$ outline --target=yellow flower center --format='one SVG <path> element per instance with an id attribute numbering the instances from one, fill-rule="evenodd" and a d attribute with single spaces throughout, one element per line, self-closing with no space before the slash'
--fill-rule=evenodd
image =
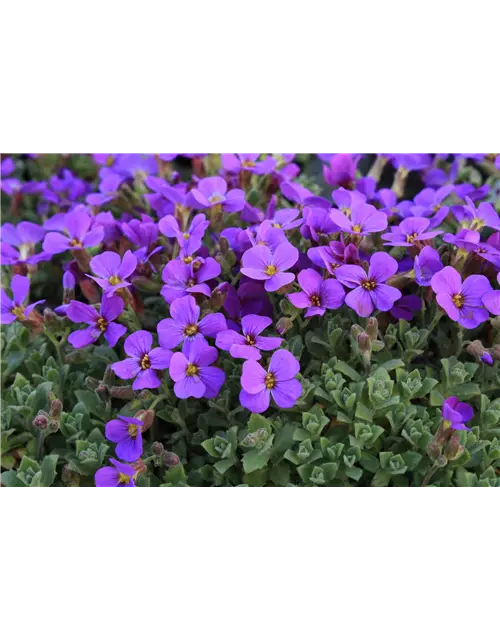
<path id="1" fill-rule="evenodd" d="M 255 344 L 255 338 L 249 334 L 247 334 L 246 337 L 246 343 L 251 346 L 254 346 Z"/>
<path id="2" fill-rule="evenodd" d="M 464 298 L 463 294 L 459 293 L 452 296 L 452 300 L 455 306 L 459 309 L 460 309 L 464 306 L 465 302 L 465 298 Z"/>
<path id="3" fill-rule="evenodd" d="M 113 287 L 121 282 L 121 278 L 115 275 L 114 275 L 110 277 L 108 281 Z"/>
<path id="4" fill-rule="evenodd" d="M 341 207 L 340 210 L 349 218 L 351 214 L 351 209 L 348 207 Z"/>
<path id="5" fill-rule="evenodd" d="M 313 294 L 310 298 L 311 305 L 314 306 L 320 307 L 321 305 L 320 295 Z"/>
<path id="6" fill-rule="evenodd" d="M 265 269 L 265 275 L 272 276 L 279 272 L 278 271 L 277 267 L 273 265 L 268 265 Z"/>
<path id="7" fill-rule="evenodd" d="M 141 369 L 145 370 L 151 367 L 149 355 L 147 354 L 145 354 L 142 358 L 140 362 Z"/>
<path id="8" fill-rule="evenodd" d="M 184 329 L 184 335 L 188 336 L 190 337 L 195 335 L 198 331 L 198 326 L 195 324 L 188 324 Z"/>
<path id="9" fill-rule="evenodd" d="M 128 484 L 130 481 L 130 476 L 126 474 L 120 472 L 119 475 L 118 480 L 119 484 Z"/>
<path id="10" fill-rule="evenodd" d="M 282 228 L 282 225 L 279 223 L 273 223 L 273 225 L 271 225 L 275 228 L 279 228 L 278 229 Z"/>
<path id="11" fill-rule="evenodd" d="M 223 200 L 223 196 L 222 196 L 218 194 L 214 194 L 208 198 L 209 202 L 212 204 L 220 202 Z"/>
<path id="12" fill-rule="evenodd" d="M 199 367 L 193 364 L 188 364 L 187 368 L 186 369 L 186 375 L 190 377 L 196 376 L 197 375 L 199 371 Z"/>
<path id="13" fill-rule="evenodd" d="M 418 236 L 417 232 L 406 236 L 406 241 L 409 243 L 413 243 L 417 240 Z"/>
<path id="14" fill-rule="evenodd" d="M 367 291 L 371 291 L 375 289 L 376 287 L 376 282 L 373 280 L 365 280 L 361 282 L 361 287 Z"/>
<path id="15" fill-rule="evenodd" d="M 183 234 L 183 238 L 185 239 L 189 239 L 190 238 L 190 234 L 188 232 L 184 232 Z"/>
<path id="16" fill-rule="evenodd" d="M 83 246 L 81 242 L 78 238 L 74 238 L 69 242 L 70 246 L 80 248 L 84 247 Z"/>
<path id="17" fill-rule="evenodd" d="M 252 161 L 247 160 L 243 162 L 242 165 L 244 167 L 252 168 L 256 166 L 256 163 Z"/>
<path id="18" fill-rule="evenodd" d="M 11 309 L 11 313 L 15 315 L 19 320 L 23 320 L 25 319 L 25 315 L 24 314 L 25 307 L 21 305 L 17 306 L 15 306 Z"/>
<path id="19" fill-rule="evenodd" d="M 353 224 L 352 230 L 353 232 L 360 233 L 362 230 L 361 226 L 359 224 L 355 224 L 354 226 Z"/>
<path id="20" fill-rule="evenodd" d="M 128 426 L 128 434 L 132 437 L 136 437 L 139 427 L 139 425 L 131 423 L 129 423 Z"/>
<path id="21" fill-rule="evenodd" d="M 265 385 L 267 389 L 272 389 L 275 387 L 276 383 L 276 379 L 273 373 L 267 373 L 265 379 Z"/>
<path id="22" fill-rule="evenodd" d="M 187 256 L 183 258 L 182 259 L 185 264 L 189 264 L 193 261 L 193 257 L 191 256 Z"/>
<path id="23" fill-rule="evenodd" d="M 196 280 L 192 278 L 188 280 L 187 285 L 188 288 L 193 287 L 196 285 Z"/>
<path id="24" fill-rule="evenodd" d="M 108 326 L 108 322 L 102 317 L 99 317 L 96 323 L 96 324 L 100 331 L 105 331 Z"/>

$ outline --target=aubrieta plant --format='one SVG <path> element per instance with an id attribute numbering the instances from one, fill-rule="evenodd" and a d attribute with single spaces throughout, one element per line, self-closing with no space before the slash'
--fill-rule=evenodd
<path id="1" fill-rule="evenodd" d="M 9 154 L 1 158 L 2 369 L 1 484 L 8 487 L 59 486 L 137 487 L 160 486 L 398 486 L 500 486 L 500 154 L 246 154 Z"/>

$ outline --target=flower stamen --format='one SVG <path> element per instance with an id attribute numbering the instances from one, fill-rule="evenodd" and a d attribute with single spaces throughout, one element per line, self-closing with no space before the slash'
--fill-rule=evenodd
<path id="1" fill-rule="evenodd" d="M 278 271 L 277 267 L 273 265 L 268 265 L 265 269 L 265 271 L 264 271 L 266 275 L 271 276 L 272 276 L 279 272 Z"/>
<path id="2" fill-rule="evenodd" d="M 274 374 L 270 372 L 266 374 L 265 379 L 265 385 L 267 389 L 273 389 L 276 385 L 276 379 Z"/>
<path id="3" fill-rule="evenodd" d="M 145 370 L 151 367 L 150 358 L 149 359 L 149 354 L 145 354 L 142 358 L 140 362 L 141 369 Z"/>
<path id="4" fill-rule="evenodd" d="M 186 376 L 191 377 L 195 376 L 197 375 L 199 371 L 199 367 L 193 364 L 188 364 L 187 368 L 186 369 Z"/>
<path id="5" fill-rule="evenodd" d="M 367 291 L 373 291 L 376 287 L 376 282 L 373 280 L 363 280 L 361 283 L 361 287 Z"/>

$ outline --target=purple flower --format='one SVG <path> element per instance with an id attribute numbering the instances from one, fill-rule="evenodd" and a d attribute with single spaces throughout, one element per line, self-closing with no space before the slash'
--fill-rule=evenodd
<path id="1" fill-rule="evenodd" d="M 302 224 L 302 219 L 297 217 L 301 214 L 297 209 L 289 208 L 287 209 L 281 209 L 274 212 L 268 219 L 274 229 L 278 229 L 289 230 L 297 227 Z"/>
<path id="2" fill-rule="evenodd" d="M 132 467 L 116 460 L 110 457 L 110 461 L 113 467 L 107 466 L 98 470 L 95 475 L 95 483 L 96 487 L 134 487 L 135 485 L 133 478 L 136 472 Z"/>
<path id="3" fill-rule="evenodd" d="M 137 418 L 118 415 L 118 419 L 109 420 L 105 427 L 105 432 L 106 438 L 112 442 L 117 443 L 116 450 L 116 455 L 120 458 L 128 462 L 135 462 L 142 454 L 143 450 L 142 433 L 143 421 Z"/>
<path id="4" fill-rule="evenodd" d="M 160 292 L 169 305 L 176 299 L 180 297 L 189 295 L 191 293 L 200 293 L 206 296 L 210 296 L 211 292 L 210 288 L 205 282 L 217 277 L 221 272 L 221 267 L 219 263 L 212 258 L 203 259 L 198 258 L 188 264 L 178 259 L 170 261 L 165 267 L 162 273 L 162 279 L 165 284 Z"/>
<path id="5" fill-rule="evenodd" d="M 101 306 L 100 313 L 93 307 L 77 301 L 72 300 L 66 308 L 66 314 L 73 322 L 84 323 L 90 325 L 87 329 L 79 330 L 72 332 L 67 339 L 74 348 L 83 348 L 96 341 L 102 332 L 110 347 L 114 347 L 119 339 L 127 331 L 126 327 L 113 321 L 122 313 L 124 306 L 123 300 L 117 296 L 104 297 Z"/>
<path id="6" fill-rule="evenodd" d="M 486 226 L 500 231 L 500 219 L 493 206 L 489 203 L 482 203 L 476 208 L 471 198 L 467 196 L 465 198 L 467 205 L 460 208 L 455 209 L 457 217 L 463 224 L 465 226 L 472 230 L 479 231 Z"/>
<path id="7" fill-rule="evenodd" d="M 500 316 L 500 290 L 494 290 L 482 296 L 482 301 L 487 310 L 494 315 Z M 500 273 L 497 274 L 497 279 L 500 285 Z"/>
<path id="8" fill-rule="evenodd" d="M 42 240 L 45 235 L 46 231 L 42 226 L 30 222 L 24 221 L 15 226 L 9 223 L 2 225 L 1 230 L 1 252 L 2 264 L 7 265 L 20 264 L 24 263 L 31 264 L 35 264 L 43 260 L 49 260 L 52 254 L 42 253 L 36 255 L 32 255 L 36 244 Z"/>
<path id="9" fill-rule="evenodd" d="M 442 233 L 440 230 L 428 231 L 427 230 L 431 222 L 426 218 L 420 217 L 410 217 L 403 220 L 399 226 L 391 226 L 391 232 L 382 235 L 382 239 L 387 241 L 383 244 L 391 246 L 412 246 L 416 244 L 432 238 Z"/>
<path id="10" fill-rule="evenodd" d="M 431 286 L 436 295 L 437 302 L 446 312 L 450 318 L 466 328 L 475 328 L 489 317 L 488 311 L 483 306 L 482 298 L 492 290 L 491 286 L 487 278 L 482 275 L 471 275 L 462 283 L 461 276 L 453 267 L 447 266 L 432 277 Z"/>
<path id="11" fill-rule="evenodd" d="M 345 298 L 345 303 L 354 310 L 362 317 L 367 317 L 373 312 L 374 308 L 384 311 L 390 310 L 402 294 L 399 290 L 383 283 L 398 271 L 398 264 L 396 260 L 384 252 L 377 252 L 371 257 L 368 275 L 360 265 L 344 265 L 338 268 L 335 273 L 338 280 L 347 287 L 353 289 Z"/>
<path id="12" fill-rule="evenodd" d="M 354 156 L 351 154 L 335 154 L 330 160 L 330 167 L 323 165 L 323 173 L 325 181 L 331 185 L 337 185 L 349 188 L 354 184 L 357 166 L 360 156 Z"/>
<path id="13" fill-rule="evenodd" d="M 353 208 L 349 217 L 337 209 L 332 209 L 330 216 L 332 220 L 342 231 L 358 235 L 364 236 L 374 232 L 385 230 L 387 227 L 387 217 L 385 213 L 366 203 L 361 203 Z"/>
<path id="14" fill-rule="evenodd" d="M 242 358 L 250 360 L 259 360 L 261 356 L 260 350 L 269 351 L 276 349 L 281 345 L 283 339 L 276 337 L 262 337 L 260 335 L 265 328 L 272 324 L 271 318 L 252 314 L 248 314 L 241 319 L 242 334 L 230 329 L 219 333 L 216 339 L 216 344 L 218 348 L 229 352 L 233 358 Z"/>
<path id="15" fill-rule="evenodd" d="M 391 310 L 391 315 L 397 319 L 403 319 L 407 321 L 411 321 L 416 313 L 422 309 L 422 301 L 420 297 L 416 295 L 406 295 L 399 299 Z"/>
<path id="16" fill-rule="evenodd" d="M 230 173 L 238 173 L 241 171 L 248 171 L 259 175 L 271 173 L 277 164 L 275 159 L 269 156 L 262 161 L 258 161 L 260 154 L 226 154 L 222 153 L 221 158 L 222 166 L 224 170 Z"/>
<path id="17" fill-rule="evenodd" d="M 280 349 L 272 355 L 267 372 L 256 360 L 247 360 L 243 365 L 241 380 L 242 389 L 239 397 L 241 405 L 255 413 L 262 413 L 268 409 L 271 397 L 280 408 L 292 408 L 303 391 L 300 383 L 295 377 L 300 369 L 299 361 L 288 351 Z"/>
<path id="18" fill-rule="evenodd" d="M 414 265 L 415 279 L 418 284 L 422 286 L 430 286 L 433 275 L 441 270 L 443 266 L 437 250 L 430 246 L 426 246 L 421 251 L 414 259 Z"/>
<path id="19" fill-rule="evenodd" d="M 447 423 L 445 427 L 460 430 L 466 430 L 470 431 L 470 428 L 465 425 L 465 423 L 473 418 L 474 412 L 472 407 L 466 403 L 460 402 L 456 396 L 447 398 L 444 403 L 442 409 L 442 414 L 443 420 Z"/>
<path id="20" fill-rule="evenodd" d="M 43 244 L 43 251 L 53 255 L 68 250 L 80 250 L 100 244 L 104 236 L 104 230 L 102 226 L 95 226 L 91 228 L 92 218 L 88 213 L 85 207 L 79 207 L 67 214 L 64 219 L 64 224 L 70 237 L 54 232 L 49 232 L 45 237 Z"/>
<path id="21" fill-rule="evenodd" d="M 458 247 L 463 251 L 467 253 L 475 253 L 485 260 L 500 268 L 500 248 L 496 247 L 489 242 L 490 238 L 487 242 L 481 242 L 479 232 L 470 230 L 462 227 L 457 234 L 448 233 L 443 236 L 443 240 Z"/>
<path id="22" fill-rule="evenodd" d="M 123 234 L 133 243 L 139 247 L 148 247 L 156 242 L 158 235 L 158 229 L 156 224 L 149 216 L 143 215 L 141 220 L 133 219 L 128 222 L 121 223 L 121 229 Z"/>
<path id="23" fill-rule="evenodd" d="M 11 282 L 11 288 L 13 297 L 12 301 L 2 287 L 1 291 L 1 324 L 10 324 L 16 320 L 25 321 L 36 306 L 45 302 L 45 300 L 40 300 L 27 306 L 24 305 L 29 295 L 30 281 L 28 277 L 20 275 L 14 275 Z"/>
<path id="24" fill-rule="evenodd" d="M 235 189 L 227 191 L 227 183 L 222 177 L 205 178 L 199 181 L 197 187 L 192 190 L 189 195 L 189 201 L 190 207 L 208 209 L 221 205 L 224 212 L 236 212 L 242 210 L 245 202 L 245 195 L 243 190 Z"/>
<path id="25" fill-rule="evenodd" d="M 287 242 L 278 245 L 273 254 L 268 246 L 260 245 L 256 246 L 244 253 L 242 257 L 242 265 L 241 272 L 250 278 L 256 280 L 265 280 L 265 289 L 270 292 L 275 291 L 291 282 L 295 279 L 295 275 L 284 272 L 294 266 L 299 257 L 299 252 L 294 246 Z"/>
<path id="26" fill-rule="evenodd" d="M 243 251 L 257 245 L 264 245 L 269 247 L 273 252 L 277 247 L 278 245 L 287 241 L 285 233 L 282 229 L 274 227 L 269 220 L 265 220 L 255 228 L 255 234 L 249 229 L 242 231 L 238 238 L 243 246 Z M 245 236 L 249 242 L 250 246 L 245 243 L 242 236 Z"/>
<path id="27" fill-rule="evenodd" d="M 170 376 L 175 383 L 174 392 L 177 397 L 183 399 L 191 397 L 199 398 L 204 397 L 209 399 L 217 396 L 225 380 L 225 374 L 222 369 L 210 366 L 217 360 L 218 353 L 217 348 L 209 346 L 203 341 L 199 340 L 184 343 L 183 352 L 175 352 L 170 363 Z"/>
<path id="28" fill-rule="evenodd" d="M 215 338 L 221 331 L 225 331 L 227 327 L 226 319 L 222 313 L 211 313 L 207 315 L 199 322 L 200 310 L 193 296 L 187 296 L 178 298 L 172 302 L 170 309 L 171 318 L 164 319 L 160 321 L 157 327 L 159 342 L 162 347 L 170 349 L 177 347 L 180 343 L 198 340 L 206 342 L 205 337 Z"/>
<path id="29" fill-rule="evenodd" d="M 3 159 L 0 166 L 0 174 L 1 178 L 0 182 L 1 190 L 5 192 L 7 195 L 12 196 L 16 192 L 20 190 L 21 186 L 20 180 L 13 177 L 9 178 L 10 175 L 15 171 L 16 167 L 14 160 L 10 157 Z"/>
<path id="30" fill-rule="evenodd" d="M 132 388 L 136 390 L 147 388 L 152 389 L 161 386 L 161 381 L 155 370 L 163 370 L 169 367 L 172 356 L 172 351 L 159 347 L 152 349 L 152 336 L 148 331 L 140 330 L 132 334 L 125 340 L 124 347 L 125 353 L 131 357 L 110 366 L 117 376 L 123 379 L 127 379 L 136 378 L 133 383 Z"/>
<path id="31" fill-rule="evenodd" d="M 319 242 L 322 236 L 329 236 L 333 233 L 339 232 L 339 228 L 333 221 L 330 216 L 329 210 L 315 207 L 312 208 L 306 207 L 303 212 L 303 224 L 300 230 L 303 237 Z"/>
<path id="32" fill-rule="evenodd" d="M 327 309 L 336 309 L 343 305 L 345 297 L 345 292 L 342 286 L 337 280 L 331 279 L 324 280 L 318 272 L 313 269 L 304 269 L 298 275 L 298 281 L 303 291 L 301 292 L 289 294 L 288 298 L 296 308 L 308 308 L 305 317 L 309 317 L 315 315 L 323 315 Z"/>
<path id="33" fill-rule="evenodd" d="M 181 247 L 186 247 L 186 251 L 190 254 L 194 253 L 201 247 L 204 234 L 210 223 L 204 214 L 199 214 L 194 217 L 189 226 L 185 231 L 181 231 L 178 221 L 173 215 L 169 215 L 162 218 L 159 223 L 159 228 L 162 234 L 170 238 L 176 238 Z"/>
<path id="34" fill-rule="evenodd" d="M 90 262 L 91 269 L 98 277 L 86 274 L 103 288 L 106 296 L 111 296 L 119 289 L 125 287 L 130 287 L 132 283 L 126 280 L 135 270 L 137 265 L 137 258 L 129 249 L 121 259 L 116 252 L 106 251 L 101 254 L 94 257 Z"/>

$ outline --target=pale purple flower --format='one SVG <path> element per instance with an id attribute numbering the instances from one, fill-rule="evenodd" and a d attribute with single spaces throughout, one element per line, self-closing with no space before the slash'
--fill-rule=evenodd
<path id="1" fill-rule="evenodd" d="M 135 462 L 143 454 L 143 449 L 142 428 L 145 424 L 139 418 L 118 415 L 116 419 L 108 421 L 105 426 L 105 432 L 106 438 L 112 442 L 117 443 L 115 450 L 118 457 L 128 462 Z"/>
<path id="2" fill-rule="evenodd" d="M 300 383 L 295 377 L 300 369 L 299 361 L 288 351 L 280 349 L 272 355 L 267 372 L 256 360 L 248 360 L 244 362 L 241 379 L 242 390 L 239 397 L 241 405 L 255 413 L 262 413 L 268 409 L 271 397 L 280 408 L 292 408 L 302 393 L 302 387 Z"/>
<path id="3" fill-rule="evenodd" d="M 461 276 L 453 267 L 447 266 L 432 277 L 431 285 L 436 295 L 437 302 L 446 312 L 451 319 L 458 322 L 462 326 L 469 329 L 475 328 L 489 317 L 488 311 L 483 306 L 482 298 L 493 290 L 487 278 L 482 275 L 471 275 L 462 283 Z"/>
<path id="4" fill-rule="evenodd" d="M 217 177 L 204 178 L 199 181 L 196 188 L 192 189 L 189 195 L 189 203 L 191 207 L 198 208 L 209 209 L 217 206 L 221 206 L 223 211 L 228 212 L 236 212 L 242 210 L 245 202 L 245 196 L 244 191 L 239 189 L 227 190 L 227 183 L 223 178 L 216 176 Z"/>
<path id="5" fill-rule="evenodd" d="M 331 185 L 338 185 L 347 188 L 353 186 L 356 174 L 357 167 L 360 157 L 359 155 L 345 154 L 335 154 L 329 161 L 329 167 L 324 165 L 323 168 L 323 175 L 326 182 Z"/>
<path id="6" fill-rule="evenodd" d="M 464 424 L 473 418 L 474 414 L 473 408 L 469 404 L 462 402 L 455 396 L 446 399 L 442 408 L 442 417 L 446 424 L 446 427 L 458 430 L 465 430 L 470 431 L 470 428 Z"/>
<path id="7" fill-rule="evenodd" d="M 266 291 L 275 291 L 291 282 L 295 279 L 294 275 L 286 272 L 286 270 L 294 266 L 299 257 L 299 253 L 296 247 L 287 242 L 279 245 L 273 253 L 268 246 L 260 245 L 256 246 L 244 253 L 242 257 L 242 265 L 241 272 L 248 277 L 255 280 L 265 280 L 264 284 Z"/>
<path id="8" fill-rule="evenodd" d="M 27 221 L 23 221 L 16 226 L 6 222 L 1 228 L 1 254 L 2 264 L 6 265 L 21 264 L 36 264 L 43 260 L 50 260 L 51 254 L 45 252 L 35 255 L 31 255 L 37 243 L 41 241 L 45 235 L 46 231 L 42 226 Z"/>
<path id="9" fill-rule="evenodd" d="M 3 288 L 0 290 L 1 294 L 1 324 L 5 325 L 10 324 L 16 320 L 22 321 L 26 320 L 37 305 L 45 302 L 45 299 L 33 303 L 25 306 L 29 294 L 30 284 L 30 279 L 26 276 L 18 275 L 14 275 L 11 281 L 11 289 L 13 296 L 11 300 Z"/>
<path id="10" fill-rule="evenodd" d="M 415 279 L 418 284 L 422 286 L 428 286 L 431 284 L 431 280 L 434 274 L 440 271 L 443 267 L 438 251 L 430 246 L 426 246 L 422 250 L 414 259 L 414 265 Z"/>
<path id="11" fill-rule="evenodd" d="M 94 307 L 85 304 L 78 301 L 72 300 L 66 308 L 66 314 L 69 319 L 77 323 L 84 323 L 90 326 L 86 329 L 79 330 L 72 332 L 67 339 L 74 348 L 83 348 L 96 341 L 102 333 L 109 344 L 110 347 L 114 347 L 118 341 L 127 331 L 126 327 L 113 321 L 122 313 L 124 306 L 123 300 L 119 296 L 103 297 L 99 313 Z"/>
<path id="12" fill-rule="evenodd" d="M 173 353 L 169 373 L 174 383 L 174 392 L 177 397 L 183 399 L 191 397 L 199 398 L 204 397 L 208 399 L 216 397 L 225 380 L 225 374 L 222 369 L 211 366 L 217 359 L 218 353 L 217 348 L 209 346 L 203 341 L 199 340 L 185 343 L 182 352 Z"/>
<path id="13" fill-rule="evenodd" d="M 78 207 L 77 209 L 65 215 L 64 224 L 69 236 L 54 232 L 48 232 L 44 239 L 43 246 L 44 252 L 49 253 L 53 255 L 68 250 L 80 250 L 100 244 L 104 236 L 104 230 L 102 226 L 93 226 L 91 229 L 92 219 L 85 207 Z"/>
<path id="14" fill-rule="evenodd" d="M 125 352 L 129 357 L 122 361 L 112 364 L 111 367 L 115 374 L 122 379 L 128 379 L 135 378 L 132 387 L 134 390 L 158 388 L 162 383 L 156 371 L 161 370 L 168 369 L 173 354 L 170 350 L 160 347 L 152 349 L 152 335 L 148 331 L 140 330 L 132 334 L 125 340 L 124 347 Z"/>
<path id="15" fill-rule="evenodd" d="M 276 349 L 281 345 L 282 339 L 278 337 L 264 337 L 260 335 L 265 328 L 272 324 L 271 318 L 252 314 L 248 314 L 241 319 L 241 333 L 231 329 L 218 333 L 216 340 L 216 346 L 220 349 L 228 351 L 233 358 L 240 358 L 252 360 L 259 360 L 261 356 L 260 350 L 269 351 Z"/>
<path id="16" fill-rule="evenodd" d="M 495 246 L 489 242 L 481 242 L 480 233 L 466 228 L 462 228 L 455 234 L 448 233 L 443 236 L 443 240 L 458 247 L 462 250 L 469 253 L 475 253 L 485 260 L 500 268 L 500 248 Z"/>
<path id="17" fill-rule="evenodd" d="M 356 235 L 366 236 L 374 232 L 384 231 L 387 227 L 387 217 L 385 213 L 366 203 L 360 203 L 354 207 L 350 213 L 350 217 L 336 209 L 332 209 L 330 216 L 332 220 L 342 231 Z"/>
<path id="18" fill-rule="evenodd" d="M 403 220 L 399 226 L 391 226 L 391 232 L 382 235 L 382 239 L 385 240 L 384 244 L 391 246 L 411 246 L 435 237 L 443 232 L 439 230 L 428 231 L 430 222 L 427 218 L 419 217 L 410 217 Z"/>
<path id="19" fill-rule="evenodd" d="M 209 313 L 199 321 L 200 312 L 200 308 L 196 303 L 194 297 L 188 295 L 174 300 L 170 307 L 170 312 L 171 318 L 164 319 L 159 322 L 157 326 L 157 330 L 160 346 L 170 349 L 177 347 L 180 343 L 200 340 L 206 343 L 206 337 L 215 338 L 221 331 L 225 331 L 227 327 L 226 319 L 222 313 Z"/>
<path id="20" fill-rule="evenodd" d="M 178 259 L 170 261 L 165 267 L 162 273 L 162 279 L 165 284 L 162 289 L 161 293 L 167 303 L 171 304 L 177 298 L 191 294 L 199 293 L 209 297 L 211 293 L 210 287 L 205 282 L 215 278 L 221 274 L 221 266 L 217 261 L 210 257 L 205 260 L 198 258 L 188 264 Z"/>
<path id="21" fill-rule="evenodd" d="M 133 479 L 136 473 L 136 471 L 129 465 L 122 463 L 115 459 L 111 458 L 109 460 L 113 466 L 112 467 L 108 466 L 103 467 L 95 473 L 95 483 L 96 487 L 134 487 L 135 483 Z"/>
<path id="22" fill-rule="evenodd" d="M 400 291 L 394 287 L 384 284 L 386 280 L 398 272 L 398 264 L 396 260 L 384 252 L 377 252 L 371 257 L 368 275 L 360 265 L 344 265 L 336 269 L 336 277 L 345 286 L 352 289 L 345 298 L 345 303 L 352 308 L 362 317 L 369 317 L 375 308 L 384 312 L 390 310 L 394 304 L 402 295 Z"/>
<path id="23" fill-rule="evenodd" d="M 324 280 L 318 272 L 313 269 L 303 269 L 298 275 L 298 282 L 303 291 L 287 295 L 294 306 L 298 308 L 308 308 L 305 317 L 309 317 L 315 315 L 323 315 L 327 309 L 336 309 L 342 306 L 345 298 L 345 292 L 342 286 L 337 280 L 331 279 Z"/>
<path id="24" fill-rule="evenodd" d="M 122 233 L 133 243 L 139 247 L 148 247 L 155 243 L 158 237 L 158 228 L 155 222 L 148 215 L 142 215 L 141 220 L 136 219 L 132 219 L 128 222 L 122 222 L 121 227 Z"/>
<path id="25" fill-rule="evenodd" d="M 137 258 L 129 249 L 122 258 L 116 252 L 106 251 L 94 257 L 90 262 L 91 270 L 95 273 L 97 277 L 87 274 L 91 278 L 103 288 L 106 296 L 111 296 L 119 289 L 125 287 L 130 287 L 132 283 L 127 281 L 127 277 L 134 273 L 137 265 Z"/>
<path id="26" fill-rule="evenodd" d="M 195 252 L 201 247 L 204 234 L 210 223 L 204 214 L 197 214 L 192 220 L 188 228 L 182 231 L 175 216 L 169 215 L 162 218 L 159 223 L 159 228 L 162 234 L 170 238 L 176 238 L 181 247 L 186 247 L 186 250 L 191 254 Z"/>
<path id="27" fill-rule="evenodd" d="M 300 231 L 303 237 L 314 240 L 316 242 L 320 242 L 322 237 L 327 237 L 334 233 L 338 233 L 340 229 L 337 224 L 334 223 L 330 216 L 329 210 L 316 207 L 306 207 L 303 211 L 303 224 L 301 227 Z"/>
<path id="28" fill-rule="evenodd" d="M 487 310 L 494 315 L 500 316 L 500 290 L 493 290 L 482 296 L 482 301 Z M 498 282 L 500 285 L 500 271 L 497 275 Z"/>
<path id="29" fill-rule="evenodd" d="M 226 154 L 224 153 L 220 155 L 223 169 L 229 173 L 238 173 L 241 171 L 248 171 L 257 174 L 267 174 L 272 172 L 276 166 L 276 160 L 269 156 L 260 161 L 258 160 L 261 154 Z"/>
<path id="30" fill-rule="evenodd" d="M 489 203 L 482 203 L 476 208 L 471 198 L 467 195 L 465 198 L 467 205 L 454 210 L 456 216 L 463 225 L 472 230 L 479 231 L 484 227 L 488 227 L 496 230 L 500 230 L 500 218 L 493 206 Z"/>
<path id="31" fill-rule="evenodd" d="M 10 157 L 8 157 L 1 161 L 0 168 L 0 174 L 1 178 L 0 183 L 1 190 L 10 196 L 19 191 L 21 187 L 21 184 L 20 180 L 14 177 L 8 177 L 15 171 L 16 167 L 14 160 Z"/>

